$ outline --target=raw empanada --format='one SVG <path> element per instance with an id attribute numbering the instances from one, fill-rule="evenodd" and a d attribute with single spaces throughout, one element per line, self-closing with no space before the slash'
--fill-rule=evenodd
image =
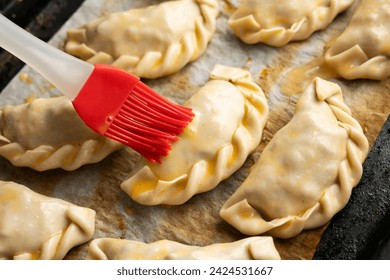
<path id="1" fill-rule="evenodd" d="M 333 215 L 343 208 L 349 200 L 352 189 L 360 180 L 362 173 L 362 164 L 368 152 L 368 141 L 364 134 L 360 125 L 351 115 L 349 108 L 344 103 L 340 87 L 336 84 L 316 78 L 301 97 L 297 104 L 295 113 L 290 122 L 277 133 L 263 151 L 259 160 L 252 168 L 247 178 L 231 197 L 224 204 L 220 212 L 221 217 L 244 234 L 255 235 L 266 233 L 273 236 L 284 238 L 289 238 L 298 234 L 304 229 L 316 228 L 323 225 L 331 219 Z"/>
<path id="2" fill-rule="evenodd" d="M 136 201 L 142 204 L 151 205 L 162 204 L 175 205 L 184 203 L 195 194 L 208 191 L 215 187 L 218 183 L 232 174 L 243 164 L 247 157 L 260 143 L 262 132 L 268 117 L 268 107 L 266 99 L 260 87 L 251 80 L 250 73 L 242 69 L 217 65 L 211 73 L 211 80 L 189 99 L 185 105 L 193 109 L 195 116 L 193 120 L 180 136 L 179 140 L 173 144 L 170 154 L 163 160 L 162 164 L 156 164 L 150 163 L 142 168 L 132 175 L 121 184 L 122 189 L 126 192 Z"/>
<path id="3" fill-rule="evenodd" d="M 95 211 L 91 209 L 80 207 L 59 199 L 51 198 L 34 192 L 24 186 L 11 182 L 0 181 L 0 259 L 62 259 L 71 248 L 86 242 L 93 237 L 95 226 Z"/>
<path id="4" fill-rule="evenodd" d="M 243 41 L 249 44 L 253 44 L 261 42 L 274 46 L 281 46 L 286 44 L 291 41 L 303 40 L 307 38 L 314 32 L 318 30 L 325 29 L 339 13 L 351 6 L 354 0 L 273 0 L 245 0 L 230 18 L 228 22 L 234 33 Z"/>
<path id="5" fill-rule="evenodd" d="M 68 30 L 68 39 L 64 49 L 69 53 L 92 63 L 111 64 L 138 76 L 148 78 L 155 78 L 175 73 L 188 63 L 195 60 L 203 54 L 216 28 L 216 20 L 219 10 L 219 6 L 217 0 L 182 0 L 178 1 L 170 1 L 140 9 L 133 9 L 123 12 L 113 13 L 93 21 L 78 29 Z"/>
<path id="6" fill-rule="evenodd" d="M 29 167 L 39 171 L 57 168 L 61 168 L 67 170 L 74 170 L 85 164 L 98 162 L 114 151 L 124 147 L 120 143 L 101 136 L 89 129 L 79 117 L 75 111 L 70 101 L 65 97 L 46 98 L 36 99 L 30 103 L 26 103 L 18 106 L 6 106 L 0 109 L 0 155 L 4 157 L 16 166 L 20 166 Z"/>
<path id="7" fill-rule="evenodd" d="M 330 47 L 325 54 L 325 62 L 329 65 L 342 77 L 346 79 L 354 79 L 365 78 L 377 80 L 383 80 L 390 76 L 390 2 L 385 0 L 362 0 L 345 31 L 334 41 L 331 43 Z"/>
<path id="8" fill-rule="evenodd" d="M 92 241 L 89 248 L 87 257 L 88 259 L 109 260 L 205 260 L 209 259 L 244 260 L 279 260 L 280 256 L 274 245 L 272 237 L 252 237 L 229 243 L 218 243 L 203 247 L 185 245 L 177 242 L 166 240 L 162 240 L 149 244 L 128 240 L 107 238 L 97 239 Z"/>

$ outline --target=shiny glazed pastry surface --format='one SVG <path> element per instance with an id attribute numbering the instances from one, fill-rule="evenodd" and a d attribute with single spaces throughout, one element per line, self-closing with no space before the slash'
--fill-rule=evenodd
<path id="1" fill-rule="evenodd" d="M 281 46 L 286 44 L 291 41 L 303 40 L 307 38 L 314 32 L 318 30 L 325 29 L 339 13 L 351 6 L 354 0 L 280 0 L 273 1 L 262 0 L 244 0 L 235 13 L 230 18 L 228 22 L 234 33 L 243 41 L 249 44 L 264 43 L 274 46 Z"/>
<path id="2" fill-rule="evenodd" d="M 331 43 L 329 48 L 325 54 L 325 61 L 336 71 L 338 75 L 346 79 L 354 79 L 365 78 L 377 80 L 383 80 L 390 76 L 390 20 L 390 5 L 389 1 L 383 0 L 362 0 L 343 33 Z"/>
<path id="3" fill-rule="evenodd" d="M 351 115 L 350 110 L 344 102 L 340 87 L 336 84 L 316 78 L 300 98 L 297 104 L 294 116 L 288 124 L 276 133 L 262 153 L 260 158 L 252 168 L 246 180 L 225 203 L 220 212 L 221 217 L 243 233 L 249 235 L 256 235 L 264 233 L 277 237 L 289 238 L 298 234 L 304 229 L 311 229 L 324 225 L 348 202 L 352 189 L 360 180 L 362 173 L 362 164 L 368 152 L 368 142 L 359 123 Z"/>
<path id="4" fill-rule="evenodd" d="M 175 73 L 187 64 L 202 55 L 216 29 L 216 20 L 219 10 L 218 0 L 180 0 L 178 1 L 167 1 L 160 4 L 138 9 L 133 9 L 123 12 L 113 13 L 88 23 L 81 28 L 69 30 L 65 50 L 69 53 L 91 63 L 110 64 L 128 71 L 137 76 L 147 78 L 156 78 Z"/>
<path id="5" fill-rule="evenodd" d="M 148 164 L 138 170 L 121 184 L 121 188 L 130 195 L 132 199 L 142 204 L 151 205 L 164 204 L 175 205 L 184 203 L 195 194 L 210 190 L 242 166 L 247 157 L 260 143 L 262 132 L 268 117 L 268 107 L 266 99 L 260 87 L 252 81 L 250 73 L 242 69 L 217 65 L 213 70 L 210 76 L 211 80 L 207 83 L 185 103 L 185 106 L 192 108 L 195 115 L 193 120 L 180 136 L 179 140 L 173 144 L 170 154 L 163 160 L 162 164 Z"/>
<path id="6" fill-rule="evenodd" d="M 251 237 L 229 243 L 218 243 L 203 247 L 195 246 L 191 246 L 168 240 L 162 240 L 148 244 L 135 241 L 119 239 L 105 238 L 97 239 L 92 241 L 89 248 L 87 258 L 101 260 L 210 260 L 214 259 L 227 260 L 279 260 L 280 256 L 275 247 L 271 237 Z"/>
<path id="7" fill-rule="evenodd" d="M 62 259 L 70 249 L 87 241 L 92 238 L 95 227 L 95 211 L 91 209 L 80 207 L 59 199 L 51 198 L 36 193 L 24 186 L 11 182 L 0 181 L 0 259 Z"/>
<path id="8" fill-rule="evenodd" d="M 123 145 L 117 142 L 104 137 L 97 134 L 87 127 L 77 114 L 74 109 L 71 102 L 65 97 L 46 98 L 36 99 L 30 103 L 14 106 L 9 105 L 0 109 L 0 155 L 8 160 L 16 166 L 29 167 L 36 170 L 41 171 L 58 168 L 69 170 L 74 170 L 85 164 L 98 162 L 114 151 L 123 147 Z"/>

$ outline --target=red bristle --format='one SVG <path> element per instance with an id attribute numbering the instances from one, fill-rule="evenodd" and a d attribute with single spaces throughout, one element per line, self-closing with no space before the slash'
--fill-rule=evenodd
<path id="1" fill-rule="evenodd" d="M 129 95 L 127 99 L 124 104 L 123 103 L 124 108 L 133 108 L 135 107 L 144 113 L 151 115 L 154 117 L 161 118 L 165 118 L 170 122 L 173 124 L 180 125 L 186 125 L 192 118 L 193 117 L 185 116 L 181 118 L 183 119 L 178 119 L 178 116 L 168 116 L 160 111 L 159 108 L 154 108 L 152 104 L 147 104 L 143 102 L 137 98 L 133 95 Z"/>
<path id="2" fill-rule="evenodd" d="M 145 148 L 145 149 L 137 151 L 140 153 L 150 162 L 153 163 L 160 163 L 162 162 L 162 158 L 168 155 L 169 151 L 169 150 L 164 154 L 158 154 L 154 152 L 150 152 L 150 150 Z"/>
<path id="3" fill-rule="evenodd" d="M 136 108 L 124 105 L 118 114 L 126 116 L 126 117 L 144 125 L 150 127 L 154 128 L 158 130 L 177 135 L 180 134 L 185 127 L 189 122 L 176 121 L 157 114 L 154 114 L 154 112 L 149 110 L 143 110 L 137 107 Z M 171 124 L 175 121 L 175 125 Z"/>
<path id="4" fill-rule="evenodd" d="M 161 158 L 169 154 L 169 150 L 156 152 L 157 151 L 151 151 L 151 147 L 145 146 L 141 146 L 133 148 L 133 146 L 131 146 L 133 149 L 145 157 L 148 161 L 161 163 Z M 108 137 L 121 143 L 128 146 L 132 145 L 132 143 L 126 140 L 125 140 L 118 136 L 108 133 L 107 136 Z"/>
<path id="5" fill-rule="evenodd" d="M 128 111 L 136 111 L 141 117 L 142 120 L 143 116 L 150 116 L 152 120 L 156 119 L 159 120 L 163 118 L 167 118 L 167 122 L 171 122 L 173 127 L 175 124 L 179 126 L 185 125 L 189 121 L 182 121 L 165 115 L 160 112 L 155 110 L 154 108 L 150 108 L 148 105 L 142 104 L 138 104 L 139 101 L 135 100 L 133 100 L 130 96 L 123 105 L 122 109 Z M 138 110 L 134 110 L 135 107 Z"/>
<path id="6" fill-rule="evenodd" d="M 121 115 L 117 115 L 116 119 L 115 117 L 113 124 L 114 123 L 123 128 L 127 130 L 131 130 L 134 133 L 138 135 L 147 136 L 151 136 L 157 138 L 164 138 L 170 141 L 177 141 L 178 137 L 175 135 L 170 134 L 144 125 L 134 121 Z"/>
<path id="7" fill-rule="evenodd" d="M 164 149 L 172 147 L 169 141 L 169 140 L 159 137 L 161 138 L 146 136 L 146 137 L 142 135 L 136 134 L 115 124 L 112 124 L 110 128 L 107 132 L 107 133 L 112 132 L 113 134 L 123 138 L 123 141 L 131 141 L 131 143 L 139 143 L 136 145 L 143 146 L 151 146 L 153 150 L 154 149 Z"/>
<path id="8" fill-rule="evenodd" d="M 142 83 L 138 83 L 136 87 L 133 90 L 132 95 L 133 95 L 150 106 L 156 108 L 156 110 L 168 116 L 185 120 L 191 120 L 194 115 L 193 114 L 191 109 L 176 104 L 164 98 L 148 87 Z"/>
<path id="9" fill-rule="evenodd" d="M 155 162 L 161 162 L 161 157 L 167 156 L 171 148 L 170 142 L 161 138 L 156 138 L 152 139 L 149 137 L 142 137 L 138 135 L 133 134 L 127 130 L 113 124 L 110 128 L 105 135 L 124 144 L 130 146 L 135 150 L 141 154 L 150 161 Z"/>
<path id="10" fill-rule="evenodd" d="M 160 111 L 167 111 L 166 107 L 160 108 L 164 105 L 158 105 L 141 100 L 132 94 L 130 94 L 115 118 L 106 134 L 110 137 L 115 139 L 120 142 L 131 147 L 152 162 L 161 162 L 161 157 L 168 155 L 171 148 L 170 142 L 178 141 L 178 136 L 192 119 L 193 114 L 191 109 L 179 110 L 168 115 Z M 170 108 L 179 108 L 182 106 L 172 103 L 174 107 L 168 102 Z"/>
<path id="11" fill-rule="evenodd" d="M 146 119 L 146 116 L 150 117 L 150 121 L 151 119 L 153 124 L 155 120 L 159 120 L 164 122 L 165 126 L 169 126 L 173 128 L 184 127 L 191 121 L 192 117 L 187 115 L 183 116 L 182 115 L 172 114 L 168 115 L 166 112 L 162 112 L 161 108 L 157 108 L 151 104 L 146 104 L 138 99 L 132 95 L 130 95 L 127 100 L 123 105 L 123 109 L 129 111 L 129 109 L 136 113 L 141 119 Z M 177 131 L 174 128 L 173 131 Z"/>
<path id="12" fill-rule="evenodd" d="M 110 133 L 121 142 L 130 146 L 141 154 L 151 162 L 161 162 L 161 157 L 167 156 L 171 148 L 170 142 L 176 141 L 179 135 L 185 128 L 194 116 L 192 109 L 180 106 L 162 97 L 141 82 L 140 81 L 129 95 L 123 105 L 110 128 Z M 138 135 L 134 139 L 133 135 Z"/>

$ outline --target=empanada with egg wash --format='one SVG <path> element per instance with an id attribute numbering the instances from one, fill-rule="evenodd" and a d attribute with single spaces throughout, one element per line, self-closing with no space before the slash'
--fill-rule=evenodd
<path id="1" fill-rule="evenodd" d="M 357 79 L 364 78 L 376 80 L 383 80 L 390 76 L 390 20 L 390 2 L 383 0 L 362 0 L 343 33 L 331 43 L 325 54 L 325 62 L 329 65 L 336 71 L 338 75 L 346 79 Z"/>
<path id="2" fill-rule="evenodd" d="M 235 35 L 247 44 L 264 43 L 273 46 L 282 46 L 292 41 L 298 41 L 306 39 L 315 31 L 325 29 L 339 13 L 345 10 L 353 4 L 354 0 L 276 0 L 272 1 L 266 0 L 244 0 L 238 8 L 229 19 L 228 23 Z"/>
<path id="3" fill-rule="evenodd" d="M 0 155 L 10 161 L 13 165 L 27 167 L 40 171 L 58 168 L 69 170 L 74 170 L 85 164 L 94 163 L 98 162 L 114 151 L 124 147 L 120 143 L 109 139 L 99 135 L 86 126 L 83 121 L 79 118 L 70 101 L 65 97 L 55 97 L 53 98 L 39 98 L 34 100 L 30 103 L 26 103 L 15 106 L 8 105 L 0 109 Z"/>
<path id="4" fill-rule="evenodd" d="M 95 225 L 95 210 L 77 206 L 63 200 L 48 197 L 37 193 L 22 185 L 12 182 L 0 181 L 0 259 L 17 259 L 21 260 L 42 259 L 46 260 L 57 259 L 62 259 L 71 248 L 86 242 L 91 239 L 94 233 Z"/>
<path id="5" fill-rule="evenodd" d="M 280 256 L 274 245 L 272 237 L 251 237 L 228 243 L 218 243 L 202 247 L 198 246 L 191 246 L 168 240 L 161 240 L 148 244 L 136 241 L 120 239 L 106 238 L 96 239 L 92 241 L 89 247 L 87 258 L 98 260 L 211 260 L 215 259 L 226 260 L 279 260 Z"/>
<path id="6" fill-rule="evenodd" d="M 268 105 L 263 92 L 259 86 L 252 81 L 250 73 L 243 69 L 217 65 L 212 71 L 208 82 L 186 102 L 185 106 L 192 108 L 195 117 L 180 136 L 179 140 L 172 145 L 172 149 L 167 157 L 163 159 L 162 164 L 149 163 L 133 173 L 121 184 L 121 188 L 134 200 L 141 204 L 152 205 L 162 204 L 173 205 L 183 204 L 195 194 L 208 191 L 212 189 L 238 169 L 245 161 L 248 155 L 253 152 L 260 143 L 262 132 L 268 117 Z"/>
<path id="7" fill-rule="evenodd" d="M 180 0 L 178 1 L 167 1 L 159 4 L 137 9 L 131 9 L 127 11 L 113 13 L 90 22 L 80 28 L 69 30 L 65 49 L 68 53 L 95 64 L 109 64 L 124 69 L 133 74 L 143 78 L 157 78 L 177 72 L 188 63 L 197 59 L 203 54 L 216 29 L 216 20 L 219 10 L 218 0 Z"/>
<path id="8" fill-rule="evenodd" d="M 345 206 L 349 199 L 353 188 L 360 180 L 362 173 L 362 164 L 368 152 L 368 141 L 364 134 L 360 125 L 351 115 L 351 111 L 344 102 L 341 89 L 337 84 L 326 81 L 316 77 L 298 101 L 294 115 L 290 122 L 275 134 L 273 138 L 264 149 L 259 159 L 251 169 L 247 178 L 224 204 L 219 214 L 222 218 L 244 234 L 250 235 L 267 234 L 275 237 L 288 238 L 295 236 L 305 229 L 310 229 L 322 226 L 330 220 L 335 214 Z"/>

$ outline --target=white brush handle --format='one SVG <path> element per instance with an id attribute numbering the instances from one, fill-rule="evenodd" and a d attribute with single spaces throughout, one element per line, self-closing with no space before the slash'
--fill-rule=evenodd
<path id="1" fill-rule="evenodd" d="M 82 87 L 87 80 L 94 68 L 93 65 L 76 58 L 48 44 L 27 32 L 0 14 L 0 46 L 23 61 L 38 72 L 44 77 L 66 96 L 72 100 L 75 98 Z"/>

